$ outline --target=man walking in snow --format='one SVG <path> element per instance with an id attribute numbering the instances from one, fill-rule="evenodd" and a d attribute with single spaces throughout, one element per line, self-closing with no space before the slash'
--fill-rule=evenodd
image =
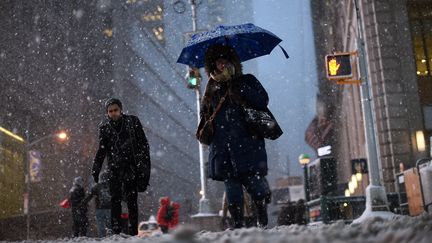
<path id="1" fill-rule="evenodd" d="M 97 184 L 98 179 L 105 157 L 107 157 L 107 163 L 108 178 L 111 196 L 111 215 L 112 229 L 114 234 L 119 234 L 121 231 L 121 215 L 122 209 L 121 205 L 122 195 L 126 197 L 127 204 L 129 215 L 129 235 L 137 235 L 138 227 L 138 207 L 137 200 L 138 192 L 144 192 L 149 184 L 151 163 L 150 160 L 149 145 L 141 124 L 140 120 L 135 116 L 123 114 L 121 101 L 117 99 L 111 98 L 105 104 L 107 118 L 99 125 L 99 147 L 95 157 L 92 172 L 94 180 Z"/>

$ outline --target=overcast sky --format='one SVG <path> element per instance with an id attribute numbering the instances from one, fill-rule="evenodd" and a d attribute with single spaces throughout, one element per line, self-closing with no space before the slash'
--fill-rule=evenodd
<path id="1" fill-rule="evenodd" d="M 284 134 L 279 141 L 280 161 L 282 168 L 284 163 L 290 162 L 289 169 L 291 175 L 301 175 L 298 159 L 299 154 L 306 153 L 315 154 L 312 150 L 304 141 L 305 130 L 315 114 L 315 104 L 317 89 L 315 58 L 310 6 L 309 1 L 301 0 L 254 0 L 254 24 L 269 30 L 278 36 L 283 40 L 281 44 L 289 54 L 290 58 L 286 59 L 278 46 L 270 55 L 258 58 L 258 77 L 270 94 L 270 107 L 284 130 Z"/>

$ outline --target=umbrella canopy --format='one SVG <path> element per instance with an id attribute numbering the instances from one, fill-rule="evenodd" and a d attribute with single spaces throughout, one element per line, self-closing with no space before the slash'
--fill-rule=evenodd
<path id="1" fill-rule="evenodd" d="M 186 45 L 183 49 L 177 61 L 179 63 L 186 64 L 192 67 L 200 68 L 204 66 L 204 56 L 208 48 L 209 47 L 215 44 L 220 44 L 230 46 L 236 51 L 240 58 L 240 61 L 246 61 L 261 56 L 270 54 L 274 47 L 278 45 L 282 40 L 271 32 L 256 26 L 250 23 L 247 24 L 231 26 L 219 26 L 211 30 L 193 35 Z M 286 57 L 288 58 L 286 52 L 282 49 Z"/>

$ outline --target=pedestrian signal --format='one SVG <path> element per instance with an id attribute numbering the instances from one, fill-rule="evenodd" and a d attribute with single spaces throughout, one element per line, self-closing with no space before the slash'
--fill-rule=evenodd
<path id="1" fill-rule="evenodd" d="M 190 67 L 188 73 L 186 77 L 187 83 L 187 87 L 191 89 L 195 89 L 199 87 L 201 80 L 201 76 L 199 70 L 199 69 Z"/>
<path id="2" fill-rule="evenodd" d="M 327 79 L 347 79 L 352 78 L 353 74 L 352 75 L 351 57 L 350 59 L 351 55 L 350 53 L 340 53 L 342 54 L 337 54 L 325 55 Z"/>

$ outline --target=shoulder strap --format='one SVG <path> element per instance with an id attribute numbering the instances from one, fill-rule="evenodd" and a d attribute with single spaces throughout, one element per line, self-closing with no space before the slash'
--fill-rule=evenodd
<path id="1" fill-rule="evenodd" d="M 227 92 L 225 94 L 220 100 L 215 110 L 211 116 L 210 115 L 209 121 L 213 121 L 217 114 L 220 110 L 223 104 L 226 99 L 226 98 L 228 95 L 228 89 Z"/>

